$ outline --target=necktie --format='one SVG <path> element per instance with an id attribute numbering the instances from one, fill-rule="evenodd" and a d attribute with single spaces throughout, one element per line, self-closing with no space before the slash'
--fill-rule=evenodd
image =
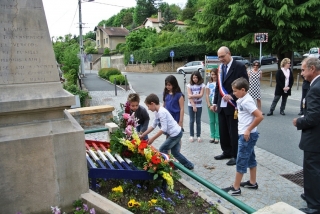
<path id="1" fill-rule="evenodd" d="M 227 73 L 227 65 L 223 65 L 222 67 L 223 73 L 223 82 L 225 80 Z"/>

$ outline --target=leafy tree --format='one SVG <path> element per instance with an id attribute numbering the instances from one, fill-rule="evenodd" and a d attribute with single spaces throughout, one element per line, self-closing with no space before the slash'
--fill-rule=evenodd
<path id="1" fill-rule="evenodd" d="M 223 0 L 198 0 L 204 4 L 201 12 L 197 12 L 195 16 L 196 21 L 190 21 L 191 33 L 198 41 L 203 41 L 209 43 L 211 48 L 216 51 L 222 45 L 226 45 L 233 51 L 241 53 L 254 53 L 259 51 L 259 45 L 254 42 L 254 33 L 262 32 L 268 33 L 269 41 L 263 44 L 263 48 L 266 53 L 277 53 L 280 60 L 284 57 L 290 57 L 293 50 L 302 49 L 307 49 L 311 46 L 320 44 L 319 34 L 320 28 L 320 1 L 316 0 L 274 0 L 270 1 L 258 0 L 231 0 L 227 3 Z"/>
<path id="2" fill-rule="evenodd" d="M 141 25 L 145 19 L 152 16 L 152 15 L 157 13 L 157 7 L 161 1 L 151 0 L 136 0 L 137 2 L 137 4 L 134 11 L 134 16 L 133 18 L 135 23 L 139 25 Z"/>
<path id="3" fill-rule="evenodd" d="M 186 6 L 184 10 L 183 8 L 181 15 L 181 19 L 182 21 L 186 20 L 191 19 L 193 18 L 195 14 L 198 9 L 198 4 L 197 6 L 198 0 L 188 0 L 186 4 Z"/>
<path id="4" fill-rule="evenodd" d="M 85 40 L 89 38 L 93 40 L 96 40 L 96 35 L 94 31 L 90 31 L 84 35 L 84 40 Z"/>
<path id="5" fill-rule="evenodd" d="M 133 51 L 141 48 L 143 43 L 147 37 L 153 34 L 156 34 L 156 30 L 152 28 L 141 28 L 141 29 L 131 32 L 126 38 L 126 43 L 128 52 L 129 51 Z"/>
<path id="6" fill-rule="evenodd" d="M 176 24 L 177 24 L 174 16 L 171 11 L 170 7 L 168 7 L 170 6 L 166 7 L 163 13 L 163 21 L 162 19 L 160 29 L 163 30 L 170 31 L 174 31 L 175 29 Z"/>

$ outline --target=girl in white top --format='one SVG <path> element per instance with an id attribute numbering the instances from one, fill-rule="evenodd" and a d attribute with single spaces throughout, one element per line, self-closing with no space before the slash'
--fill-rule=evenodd
<path id="1" fill-rule="evenodd" d="M 201 142 L 201 124 L 202 104 L 202 97 L 204 93 L 205 87 L 202 76 L 201 75 L 198 71 L 196 71 L 191 74 L 190 82 L 187 86 L 188 98 L 188 108 L 190 119 L 189 125 L 190 133 L 190 142 L 194 142 L 194 123 L 196 120 L 196 124 L 197 140 L 199 142 Z"/>

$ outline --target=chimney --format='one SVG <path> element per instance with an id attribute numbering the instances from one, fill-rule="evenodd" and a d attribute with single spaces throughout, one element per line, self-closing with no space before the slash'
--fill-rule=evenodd
<path id="1" fill-rule="evenodd" d="M 161 22 L 162 17 L 161 16 L 161 11 L 159 7 L 158 12 L 158 22 Z"/>
<path id="2" fill-rule="evenodd" d="M 121 24 L 121 28 L 123 28 L 123 24 Z"/>
<path id="3" fill-rule="evenodd" d="M 105 24 L 103 24 L 103 28 L 105 28 Z"/>

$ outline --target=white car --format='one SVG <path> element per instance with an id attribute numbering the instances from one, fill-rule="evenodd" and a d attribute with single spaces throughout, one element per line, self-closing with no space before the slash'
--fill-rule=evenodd
<path id="1" fill-rule="evenodd" d="M 178 68 L 177 71 L 177 73 L 183 74 L 184 73 L 191 73 L 195 71 L 199 71 L 201 73 L 204 68 L 204 62 L 202 61 L 192 61 L 190 62 L 189 62 L 183 66 Z"/>

